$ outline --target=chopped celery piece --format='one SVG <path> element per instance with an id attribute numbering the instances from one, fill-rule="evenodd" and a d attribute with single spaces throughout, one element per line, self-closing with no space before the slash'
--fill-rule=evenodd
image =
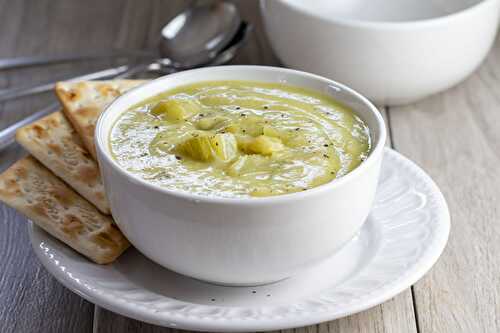
<path id="1" fill-rule="evenodd" d="M 225 162 L 234 159 L 238 153 L 236 138 L 232 134 L 228 133 L 212 135 L 202 135 L 198 134 L 177 145 L 177 151 L 188 156 L 194 160 L 203 161 L 211 161 L 215 159 Z"/>
<path id="2" fill-rule="evenodd" d="M 217 134 L 210 139 L 213 151 L 214 151 L 216 156 L 223 161 L 228 161 L 233 159 L 237 156 L 238 152 L 237 142 L 235 136 L 230 133 L 226 133 L 222 134 Z"/>

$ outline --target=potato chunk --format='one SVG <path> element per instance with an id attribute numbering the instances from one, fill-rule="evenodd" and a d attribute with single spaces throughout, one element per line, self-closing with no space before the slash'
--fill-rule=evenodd
<path id="1" fill-rule="evenodd" d="M 270 137 L 273 137 L 282 139 L 282 133 L 275 128 L 271 126 L 268 125 L 264 125 L 263 130 L 263 134 Z"/>
<path id="2" fill-rule="evenodd" d="M 268 125 L 263 126 L 263 134 L 269 137 L 278 138 L 286 145 L 293 148 L 298 147 L 302 147 L 307 145 L 307 139 L 303 132 L 295 131 L 290 132 L 282 129 L 278 129 Z"/>
<path id="3" fill-rule="evenodd" d="M 195 102 L 188 100 L 172 99 L 159 101 L 151 110 L 151 114 L 161 117 L 169 121 L 174 122 L 179 122 L 184 120 L 199 112 L 200 110 L 199 106 Z"/>
<path id="4" fill-rule="evenodd" d="M 275 152 L 280 151 L 284 149 L 284 145 L 279 138 L 272 137 L 264 135 L 257 136 L 259 137 L 249 139 L 243 138 L 238 141 L 240 148 L 245 152 L 249 154 L 271 155 Z"/>
<path id="5" fill-rule="evenodd" d="M 226 117 L 216 116 L 212 116 L 214 117 L 206 117 L 201 119 L 197 121 L 195 125 L 197 129 L 204 130 L 211 130 L 217 127 L 223 126 L 223 123 L 227 122 L 230 119 Z"/>

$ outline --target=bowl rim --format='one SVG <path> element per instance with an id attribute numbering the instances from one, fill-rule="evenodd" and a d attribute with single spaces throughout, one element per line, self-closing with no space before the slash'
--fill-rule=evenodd
<path id="1" fill-rule="evenodd" d="M 299 200 L 320 195 L 343 185 L 364 172 L 373 164 L 377 162 L 377 157 L 382 156 L 387 134 L 385 122 L 379 110 L 366 98 L 354 90 L 333 80 L 311 73 L 281 67 L 250 65 L 232 65 L 228 66 L 218 66 L 194 69 L 163 76 L 140 85 L 128 91 L 116 99 L 102 112 L 97 121 L 94 136 L 99 164 L 101 168 L 105 164 L 109 165 L 113 171 L 135 183 L 160 194 L 193 201 L 207 203 L 216 203 L 234 205 L 266 205 L 289 201 Z M 126 170 L 113 159 L 108 149 L 103 148 L 109 140 L 104 138 L 109 136 L 109 131 L 104 132 L 104 119 L 118 102 L 127 99 L 130 94 L 138 90 L 147 89 L 149 85 L 157 84 L 165 79 L 184 75 L 189 72 L 198 72 L 202 78 L 205 72 L 221 69 L 227 71 L 238 71 L 253 70 L 268 71 L 302 76 L 325 83 L 335 85 L 343 90 L 367 107 L 375 119 L 378 135 L 377 141 L 373 143 L 372 148 L 367 158 L 357 167 L 341 177 L 308 190 L 274 196 L 262 197 L 238 197 L 234 198 L 226 197 L 210 196 L 169 189 L 149 182 Z M 303 88 L 315 90 L 307 87 Z M 113 123 L 109 129 L 113 128 Z"/>
<path id="2" fill-rule="evenodd" d="M 379 21 L 342 18 L 327 18 L 316 13 L 303 10 L 289 0 L 272 0 L 282 4 L 296 13 L 329 24 L 337 24 L 341 26 L 374 29 L 390 30 L 399 29 L 411 29 L 419 27 L 425 27 L 441 23 L 445 24 L 454 19 L 457 19 L 467 15 L 471 15 L 478 11 L 488 4 L 493 2 L 497 2 L 499 0 L 482 0 L 461 10 L 455 11 L 449 14 L 433 18 L 412 20 L 400 21 Z M 261 12 L 264 12 L 264 5 L 267 0 L 260 0 L 260 6 Z"/>

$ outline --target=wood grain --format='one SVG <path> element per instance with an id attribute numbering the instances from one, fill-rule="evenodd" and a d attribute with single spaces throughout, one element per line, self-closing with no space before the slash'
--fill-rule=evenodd
<path id="1" fill-rule="evenodd" d="M 0 204 L 0 252 L 2 260 L 0 260 L 0 332 L 67 332 L 74 331 L 89 332 L 92 326 L 93 306 L 76 295 L 64 288 L 42 268 L 33 254 L 27 233 L 25 218 L 6 206 Z M 49 42 L 44 38 L 43 27 L 48 25 L 46 19 L 47 10 L 42 7 L 50 1 L 29 2 L 25 1 L 0 1 L 0 57 L 39 53 L 42 45 L 47 51 L 56 46 L 57 42 Z M 47 97 L 0 105 L 0 128 L 48 103 Z M 29 75 L 21 72 L 17 75 L 10 73 L 0 75 L 0 87 L 5 88 L 17 83 L 23 75 L 26 83 L 30 83 L 33 75 L 43 80 L 49 77 L 47 71 L 41 70 Z M 12 147 L 0 154 L 0 170 L 4 169 L 25 152 L 17 147 Z M 40 39 L 22 38 L 28 34 L 41 37 Z M 40 19 L 29 20 L 39 15 Z"/>
<path id="2" fill-rule="evenodd" d="M 93 305 L 87 302 L 61 285 L 40 265 L 32 250 L 28 237 L 25 219 L 12 209 L 0 205 L 0 251 L 2 258 L 0 262 L 0 332 L 90 332 L 92 327 Z"/>
<path id="3" fill-rule="evenodd" d="M 446 251 L 433 270 L 415 285 L 414 289 L 420 332 L 500 332 L 500 145 L 500 39 L 486 61 L 477 72 L 460 85 L 442 94 L 434 96 L 414 105 L 391 109 L 390 114 L 394 144 L 397 149 L 418 163 L 431 175 L 441 188 L 448 202 L 452 217 L 451 235 Z"/>

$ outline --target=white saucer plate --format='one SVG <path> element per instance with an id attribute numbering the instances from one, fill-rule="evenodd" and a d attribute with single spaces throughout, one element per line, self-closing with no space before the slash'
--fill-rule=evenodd
<path id="1" fill-rule="evenodd" d="M 255 287 L 228 287 L 212 285 L 171 272 L 147 259 L 135 249 L 130 249 L 112 265 L 95 265 L 32 224 L 29 229 L 31 241 L 36 254 L 49 272 L 64 285 L 87 300 L 119 314 L 158 325 L 193 330 L 244 332 L 282 329 L 309 325 L 342 317 L 364 310 L 384 302 L 412 285 L 427 272 L 438 259 L 446 244 L 450 227 L 450 218 L 446 202 L 439 189 L 429 176 L 411 161 L 391 149 L 386 149 L 376 200 L 371 214 L 359 234 L 338 253 L 317 266 L 294 277 L 273 284 Z"/>

